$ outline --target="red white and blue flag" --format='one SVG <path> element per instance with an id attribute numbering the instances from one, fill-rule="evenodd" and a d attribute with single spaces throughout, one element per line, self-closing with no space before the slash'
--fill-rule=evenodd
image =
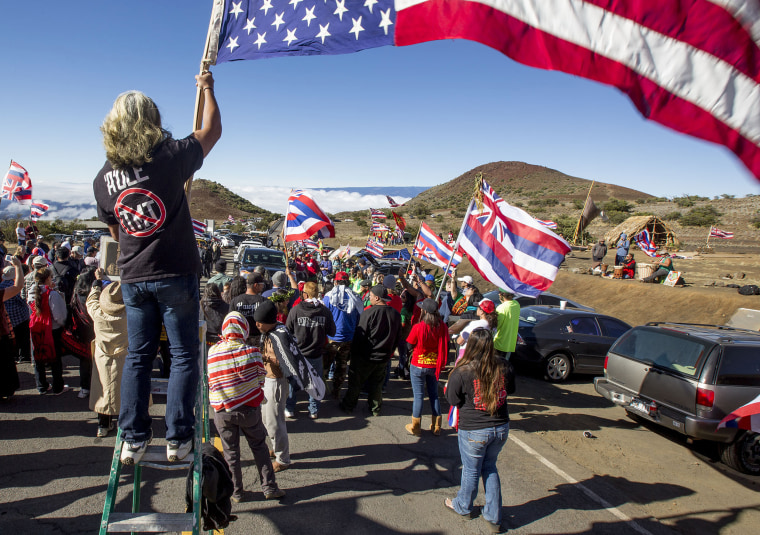
<path id="1" fill-rule="evenodd" d="M 373 219 L 387 219 L 387 216 L 382 210 L 370 208 L 370 217 Z"/>
<path id="2" fill-rule="evenodd" d="M 658 248 L 651 238 L 649 231 L 645 229 L 638 234 L 634 237 L 634 240 L 641 250 L 647 255 L 651 257 L 658 257 L 657 250 Z"/>
<path id="3" fill-rule="evenodd" d="M 373 221 L 371 228 L 371 233 L 375 233 L 390 232 L 390 228 L 387 225 Z"/>
<path id="4" fill-rule="evenodd" d="M 445 269 L 448 264 L 453 252 L 453 248 L 440 239 L 427 224 L 421 223 L 419 234 L 413 248 L 412 255 L 420 259 Z M 462 261 L 462 256 L 458 251 L 451 262 L 451 267 L 454 268 Z"/>
<path id="5" fill-rule="evenodd" d="M 193 226 L 194 232 L 197 235 L 202 235 L 206 232 L 207 228 L 207 225 L 203 222 L 198 220 L 192 219 Z"/>
<path id="6" fill-rule="evenodd" d="M 553 221 L 547 220 L 542 220 L 536 219 L 537 222 L 546 227 L 555 231 L 558 227 L 557 223 Z"/>
<path id="7" fill-rule="evenodd" d="M 682 133 L 729 147 L 760 180 L 760 25 L 760 2 L 756 0 L 693 0 L 685 3 L 677 0 L 642 1 L 550 0 L 343 0 L 310 3 L 297 0 L 216 0 L 211 18 L 212 38 L 207 60 L 212 63 L 295 55 L 343 54 L 386 45 L 402 46 L 443 39 L 468 39 L 487 45 L 528 66 L 564 72 L 616 87 L 626 93 L 643 116 Z"/>
<path id="8" fill-rule="evenodd" d="M 386 199 L 388 200 L 389 204 L 392 208 L 403 206 L 405 205 L 403 204 L 398 204 L 394 199 L 389 196 L 386 195 Z"/>
<path id="9" fill-rule="evenodd" d="M 313 240 L 311 239 L 305 239 L 300 241 L 301 245 L 305 247 L 315 249 L 319 248 L 319 244 Z"/>
<path id="10" fill-rule="evenodd" d="M 285 242 L 309 239 L 315 234 L 320 238 L 330 238 L 335 237 L 335 230 L 332 221 L 318 206 L 310 195 L 300 189 L 292 191 L 288 201 L 288 207 L 286 216 L 285 237 Z"/>
<path id="11" fill-rule="evenodd" d="M 467 254 L 472 265 L 485 279 L 500 288 L 506 289 L 520 295 L 536 296 L 548 289 L 554 281 L 560 265 L 571 248 L 566 241 L 538 222 L 526 212 L 506 202 L 483 180 L 479 195 L 481 202 L 479 206 L 474 199 L 470 204 L 459 236 L 459 250 Z"/>
<path id="12" fill-rule="evenodd" d="M 33 222 L 39 221 L 37 220 L 48 211 L 50 207 L 45 203 L 38 200 L 34 200 L 31 205 L 31 210 L 30 217 Z"/>
<path id="13" fill-rule="evenodd" d="M 0 198 L 5 198 L 23 205 L 28 205 L 32 203 L 32 184 L 28 172 L 24 168 L 14 161 L 11 161 L 11 164 L 3 182 L 2 191 Z"/>
<path id="14" fill-rule="evenodd" d="M 235 219 L 232 215 L 228 215 L 228 221 L 232 223 L 235 223 L 236 220 Z"/>
<path id="15" fill-rule="evenodd" d="M 735 410 L 728 415 L 718 424 L 717 428 L 737 428 L 756 432 L 760 432 L 760 395 L 751 401 Z"/>
<path id="16" fill-rule="evenodd" d="M 715 227 L 711 227 L 709 237 L 713 237 L 725 239 L 734 239 L 734 233 L 725 231 L 719 229 Z"/>
<path id="17" fill-rule="evenodd" d="M 370 239 L 367 243 L 365 248 L 368 253 L 380 259 L 383 255 L 384 249 L 384 245 L 380 242 L 376 240 Z"/>

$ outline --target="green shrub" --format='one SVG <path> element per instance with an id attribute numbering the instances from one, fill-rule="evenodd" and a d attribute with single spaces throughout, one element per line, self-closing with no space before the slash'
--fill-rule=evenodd
<path id="1" fill-rule="evenodd" d="M 626 213 L 630 212 L 633 206 L 628 202 L 624 200 L 614 199 L 616 198 L 609 198 L 611 199 L 602 205 L 602 209 L 606 211 L 608 214 L 612 212 L 621 212 Z"/>
<path id="2" fill-rule="evenodd" d="M 626 220 L 629 216 L 629 214 L 625 212 L 619 211 L 604 211 L 609 219 L 609 223 L 613 225 L 617 225 L 621 223 Z"/>
<path id="3" fill-rule="evenodd" d="M 750 220 L 750 223 L 756 228 L 760 229 L 760 216 L 756 216 Z"/>
<path id="4" fill-rule="evenodd" d="M 553 198 L 546 198 L 544 199 L 532 199 L 528 202 L 529 206 L 544 207 L 555 206 L 560 203 L 557 199 Z"/>
<path id="5" fill-rule="evenodd" d="M 579 199 L 574 199 L 573 202 L 573 207 L 578 210 L 582 210 L 584 208 L 585 204 L 585 200 Z"/>
<path id="6" fill-rule="evenodd" d="M 707 227 L 715 225 L 719 222 L 719 218 L 722 214 L 716 210 L 713 206 L 708 205 L 706 206 L 697 207 L 692 209 L 680 218 L 680 223 L 685 226 Z"/>
<path id="7" fill-rule="evenodd" d="M 682 213 L 678 211 L 674 211 L 667 214 L 663 217 L 666 220 L 673 221 L 677 221 L 681 219 L 682 215 Z"/>

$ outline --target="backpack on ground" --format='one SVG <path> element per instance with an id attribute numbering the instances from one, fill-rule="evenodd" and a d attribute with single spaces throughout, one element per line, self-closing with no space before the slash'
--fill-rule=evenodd
<path id="1" fill-rule="evenodd" d="M 745 285 L 738 289 L 738 293 L 742 295 L 760 295 L 760 288 L 756 285 Z"/>
<path id="2" fill-rule="evenodd" d="M 237 520 L 237 516 L 231 514 L 232 507 L 231 498 L 234 491 L 234 486 L 230 470 L 222 454 L 211 443 L 205 442 L 202 447 L 201 504 L 201 513 L 203 530 L 217 530 L 225 528 L 233 521 Z M 186 483 L 186 512 L 193 512 L 193 467 L 191 466 L 188 473 Z"/>

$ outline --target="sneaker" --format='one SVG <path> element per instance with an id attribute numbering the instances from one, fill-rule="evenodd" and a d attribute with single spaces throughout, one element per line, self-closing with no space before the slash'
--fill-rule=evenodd
<path id="1" fill-rule="evenodd" d="M 166 446 L 167 458 L 169 462 L 175 462 L 185 458 L 193 448 L 193 440 L 192 438 L 182 442 L 175 440 L 168 441 Z"/>
<path id="2" fill-rule="evenodd" d="M 45 395 L 49 393 L 52 389 L 52 385 L 50 384 L 48 384 L 46 388 L 43 390 L 38 391 L 40 395 Z"/>
<path id="3" fill-rule="evenodd" d="M 288 418 L 295 418 L 295 413 L 291 411 L 286 409 L 284 412 L 285 417 Z"/>
<path id="4" fill-rule="evenodd" d="M 99 426 L 96 434 L 97 438 L 103 438 L 108 436 L 108 434 L 116 428 L 116 422 L 112 421 L 108 427 L 101 427 Z"/>
<path id="5" fill-rule="evenodd" d="M 314 420 L 318 419 L 318 413 L 314 412 L 316 413 L 310 413 L 309 418 L 310 416 L 310 419 Z"/>
<path id="6" fill-rule="evenodd" d="M 231 501 L 234 503 L 240 503 L 243 499 L 243 497 L 241 496 L 240 496 L 235 495 L 231 496 Z"/>
<path id="7" fill-rule="evenodd" d="M 85 389 L 81 388 L 78 394 L 78 398 L 82 399 L 87 398 L 89 397 L 90 391 L 89 389 Z"/>
<path id="8" fill-rule="evenodd" d="M 123 444 L 120 460 L 123 465 L 134 465 L 138 464 L 145 453 L 148 445 L 152 439 L 152 430 L 148 439 L 140 442 L 133 442 L 125 441 L 124 446 Z"/>
<path id="9" fill-rule="evenodd" d="M 52 395 L 60 395 L 70 390 L 70 388 L 68 385 L 64 385 L 61 391 L 57 392 L 52 392 Z"/>
<path id="10" fill-rule="evenodd" d="M 278 499 L 284 497 L 285 495 L 285 491 L 281 489 L 278 488 L 277 490 L 267 493 L 264 494 L 266 500 Z"/>

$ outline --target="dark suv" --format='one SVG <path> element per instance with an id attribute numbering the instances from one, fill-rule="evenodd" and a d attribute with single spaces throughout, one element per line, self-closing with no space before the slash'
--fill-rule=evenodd
<path id="1" fill-rule="evenodd" d="M 628 413 L 677 431 L 691 438 L 709 440 L 720 443 L 721 458 L 724 463 L 742 472 L 756 475 L 760 474 L 760 434 L 733 428 L 717 429 L 718 423 L 735 409 L 751 401 L 760 394 L 760 332 L 718 326 L 671 323 L 650 323 L 637 327 L 620 337 L 610 349 L 605 362 L 605 375 L 595 379 L 595 387 L 598 393 L 624 408 Z"/>
<path id="2" fill-rule="evenodd" d="M 240 252 L 240 254 L 234 266 L 234 271 L 242 276 L 246 276 L 254 271 L 257 266 L 263 266 L 266 270 L 270 278 L 276 271 L 284 271 L 286 267 L 285 260 L 285 256 L 282 251 L 258 247 L 249 247 Z"/>

